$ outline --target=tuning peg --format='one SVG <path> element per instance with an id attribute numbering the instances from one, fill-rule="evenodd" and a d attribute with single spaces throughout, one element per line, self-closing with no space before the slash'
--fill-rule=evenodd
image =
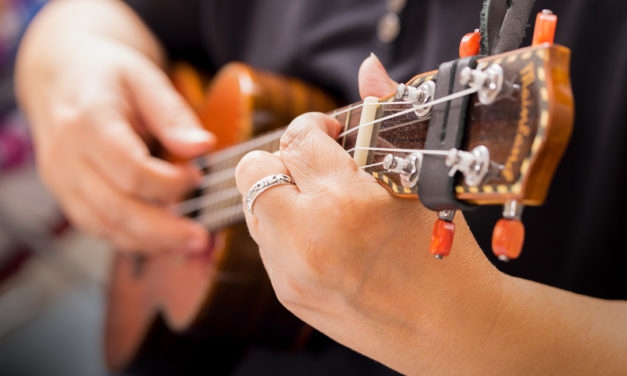
<path id="1" fill-rule="evenodd" d="M 413 153 L 404 158 L 398 157 L 388 153 L 384 158 L 383 163 L 383 167 L 386 172 L 397 173 L 400 175 L 401 183 L 403 187 L 412 189 L 416 187 L 419 177 L 423 158 L 421 153 Z"/>
<path id="2" fill-rule="evenodd" d="M 458 73 L 458 81 L 463 85 L 468 85 L 473 88 L 477 89 L 479 101 L 483 104 L 490 104 L 494 102 L 502 91 L 504 84 L 504 75 L 503 68 L 497 64 L 491 64 L 485 69 L 465 67 Z"/>
<path id="3" fill-rule="evenodd" d="M 452 245 L 455 231 L 455 224 L 452 222 L 456 212 L 456 210 L 444 210 L 439 212 L 438 213 L 438 218 L 434 224 L 429 251 L 437 259 L 441 259 L 444 257 L 449 255 Z"/>
<path id="4" fill-rule="evenodd" d="M 523 208 L 516 200 L 510 200 L 504 205 L 503 218 L 497 221 L 493 231 L 492 242 L 492 249 L 494 254 L 502 261 L 507 261 L 518 258 L 521 252 L 525 235 L 524 225 L 521 221 L 521 217 Z"/>
<path id="5" fill-rule="evenodd" d="M 534 46 L 545 43 L 553 44 L 557 20 L 557 17 L 551 10 L 545 9 L 537 14 L 532 42 L 532 46 Z"/>
<path id="6" fill-rule="evenodd" d="M 469 152 L 453 149 L 449 150 L 448 154 L 445 161 L 446 166 L 450 167 L 449 176 L 453 177 L 458 170 L 464 175 L 465 183 L 470 186 L 478 186 L 483 181 L 490 169 L 491 163 L 489 150 L 483 145 L 478 145 Z"/>
<path id="7" fill-rule="evenodd" d="M 479 29 L 475 29 L 474 33 L 469 33 L 464 35 L 460 43 L 459 50 L 459 54 L 460 58 L 478 55 L 480 50 L 480 41 L 481 37 Z"/>
<path id="8" fill-rule="evenodd" d="M 431 79 L 422 83 L 418 87 L 402 84 L 398 84 L 395 96 L 396 100 L 402 101 L 406 101 L 412 104 L 415 108 L 414 112 L 419 118 L 423 118 L 430 114 L 432 106 L 426 106 L 429 102 L 433 100 L 435 95 L 435 84 Z"/>

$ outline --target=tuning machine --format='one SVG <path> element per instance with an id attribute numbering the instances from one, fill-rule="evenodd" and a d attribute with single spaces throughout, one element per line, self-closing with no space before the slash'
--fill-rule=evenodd
<path id="1" fill-rule="evenodd" d="M 429 251 L 436 259 L 441 259 L 449 255 L 451 250 L 455 231 L 455 224 L 452 222 L 456 213 L 456 210 L 444 210 L 438 212 L 438 219 L 435 221 L 432 233 Z"/>
<path id="2" fill-rule="evenodd" d="M 523 205 L 515 200 L 510 200 L 505 203 L 503 211 L 503 218 L 499 219 L 494 227 L 492 239 L 492 249 L 494 254 L 502 261 L 508 261 L 512 259 L 518 258 L 521 252 L 524 241 L 525 233 L 524 226 L 521 220 Z"/>
<path id="3" fill-rule="evenodd" d="M 398 173 L 400 177 L 402 186 L 411 189 L 416 187 L 419 178 L 423 157 L 421 153 L 413 153 L 404 158 L 398 157 L 388 153 L 384 158 L 383 163 L 383 167 L 387 172 L 394 173 Z"/>
<path id="4" fill-rule="evenodd" d="M 456 172 L 461 172 L 464 176 L 465 183 L 469 186 L 478 186 L 484 179 L 490 169 L 491 163 L 489 150 L 483 145 L 478 145 L 469 152 L 456 149 L 451 149 L 445 160 L 445 164 L 450 167 L 449 176 L 453 177 Z"/>
<path id="5" fill-rule="evenodd" d="M 430 113 L 432 107 L 426 105 L 431 101 L 432 101 L 435 95 L 435 83 L 430 80 L 424 82 L 417 87 L 415 87 L 403 84 L 398 84 L 395 99 L 401 101 L 405 101 L 411 103 L 414 108 L 414 113 L 420 118 L 426 118 Z"/>
<path id="6" fill-rule="evenodd" d="M 464 85 L 468 85 L 473 88 L 477 89 L 479 101 L 483 104 L 490 104 L 494 102 L 501 91 L 503 87 L 504 75 L 502 67 L 497 64 L 491 64 L 486 69 L 474 68 L 466 67 L 461 70 L 458 77 L 459 82 Z"/>

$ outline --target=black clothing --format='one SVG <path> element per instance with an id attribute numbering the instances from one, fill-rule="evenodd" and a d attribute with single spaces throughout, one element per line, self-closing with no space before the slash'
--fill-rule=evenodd
<path id="1" fill-rule="evenodd" d="M 579 293 L 609 299 L 627 299 L 627 245 L 623 231 L 627 206 L 622 184 L 626 170 L 627 64 L 627 3 L 623 1 L 604 2 L 579 0 L 546 1 L 538 0 L 532 12 L 531 24 L 538 10 L 550 8 L 559 16 L 555 42 L 570 47 L 572 53 L 571 76 L 576 103 L 575 122 L 569 147 L 557 171 L 546 202 L 542 207 L 527 207 L 522 217 L 526 227 L 526 242 L 520 259 L 506 264 L 496 261 L 491 254 L 490 240 L 493 226 L 500 215 L 501 207 L 481 208 L 465 215 L 478 241 L 490 259 L 504 272 Z M 190 1 L 180 2 L 161 0 L 129 1 L 162 41 L 173 58 L 191 60 L 210 70 L 216 70 L 229 61 L 238 60 L 259 68 L 299 77 L 316 84 L 350 102 L 358 100 L 357 73 L 360 63 L 373 50 L 395 80 L 404 81 L 418 73 L 434 69 L 442 62 L 455 59 L 461 37 L 479 26 L 481 1 L 448 0 L 408 1 L 401 15 L 401 31 L 397 39 L 388 45 L 377 40 L 376 23 L 385 12 L 385 2 L 380 0 L 293 1 L 271 0 Z M 527 35 L 525 45 L 530 44 L 531 35 Z"/>

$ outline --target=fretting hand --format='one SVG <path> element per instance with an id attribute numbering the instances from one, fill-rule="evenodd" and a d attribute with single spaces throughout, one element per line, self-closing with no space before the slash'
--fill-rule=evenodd
<path id="1" fill-rule="evenodd" d="M 236 171 L 238 188 L 244 195 L 254 183 L 265 176 L 277 174 L 291 175 L 296 184 L 275 186 L 260 194 L 254 204 L 254 216 L 245 210 L 250 233 L 259 245 L 261 256 L 279 300 L 297 316 L 334 339 L 405 374 L 623 374 L 627 367 L 623 351 L 627 348 L 625 302 L 612 302 L 586 297 L 505 275 L 491 265 L 477 244 L 462 216 L 458 214 L 455 221 L 457 229 L 451 255 L 443 260 L 435 260 L 428 251 L 434 214 L 415 202 L 394 198 L 369 175 L 360 169 L 334 139 L 341 127 L 333 118 L 320 114 L 306 114 L 294 120 L 282 138 L 280 153 L 252 152 L 242 159 Z M 370 57 L 360 68 L 360 91 L 362 95 L 384 96 L 394 90 L 394 85 L 376 58 Z"/>
<path id="2" fill-rule="evenodd" d="M 278 297 L 285 306 L 302 319 L 343 344 L 407 371 L 394 343 L 412 341 L 409 334 L 424 331 L 440 331 L 447 326 L 453 328 L 460 325 L 459 317 L 477 316 L 486 305 L 476 306 L 475 301 L 497 306 L 500 295 L 500 275 L 485 258 L 463 220 L 459 218 L 455 250 L 445 262 L 434 260 L 427 251 L 434 214 L 413 201 L 400 200 L 393 197 L 368 174 L 359 169 L 347 153 L 334 139 L 341 127 L 332 117 L 320 114 L 306 114 L 294 120 L 282 138 L 280 154 L 256 152 L 247 155 L 239 164 L 236 172 L 238 187 L 244 195 L 255 182 L 267 175 L 287 174 L 292 176 L 296 184 L 276 186 L 262 193 L 255 202 L 254 216 L 247 212 L 247 221 L 251 234 L 260 246 L 261 255 Z M 394 90 L 395 84 L 388 77 L 377 59 L 371 57 L 364 62 L 360 71 L 361 95 L 385 96 Z M 425 356 L 445 351 L 447 341 L 452 339 L 445 335 L 434 338 L 428 349 L 415 349 Z M 477 324 L 473 330 L 478 346 L 482 335 L 488 335 L 490 328 Z M 416 322 L 429 323 L 423 327 L 414 326 Z"/>

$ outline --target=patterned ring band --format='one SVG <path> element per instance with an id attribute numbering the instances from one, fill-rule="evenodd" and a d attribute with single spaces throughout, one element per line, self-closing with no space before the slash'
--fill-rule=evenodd
<path id="1" fill-rule="evenodd" d="M 248 191 L 246 195 L 246 206 L 249 212 L 254 216 L 253 207 L 254 203 L 257 197 L 266 190 L 279 185 L 293 184 L 296 185 L 292 177 L 288 175 L 282 174 L 273 174 L 265 177 L 256 182 Z"/>

